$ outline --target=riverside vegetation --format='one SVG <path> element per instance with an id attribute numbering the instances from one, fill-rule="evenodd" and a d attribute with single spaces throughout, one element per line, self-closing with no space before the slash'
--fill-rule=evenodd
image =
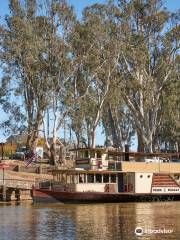
<path id="1" fill-rule="evenodd" d="M 74 138 L 76 146 L 96 147 L 96 132 L 99 124 L 105 135 L 105 144 L 123 149 L 125 143 L 130 144 L 134 136 L 138 136 L 138 151 L 152 151 L 164 144 L 179 151 L 180 143 L 180 106 L 179 97 L 180 93 L 179 68 L 179 16 L 179 12 L 169 12 L 165 9 L 161 0 L 111 0 L 104 4 L 97 3 L 87 7 L 83 10 L 81 19 L 76 17 L 74 9 L 64 0 L 9 0 L 9 11 L 0 27 L 0 56 L 2 76 L 0 80 L 0 107 L 8 116 L 7 120 L 1 122 L 1 127 L 5 134 L 26 132 L 28 134 L 27 147 L 35 150 L 41 131 L 45 138 L 49 156 L 53 164 L 55 157 L 56 141 L 59 131 L 63 128 L 69 131 L 69 139 Z M 49 143 L 49 131 L 51 131 L 52 141 Z"/>

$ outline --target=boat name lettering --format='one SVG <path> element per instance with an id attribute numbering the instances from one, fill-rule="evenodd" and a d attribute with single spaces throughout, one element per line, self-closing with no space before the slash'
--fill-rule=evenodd
<path id="1" fill-rule="evenodd" d="M 161 187 L 163 188 L 152 188 L 152 192 L 180 192 L 180 188 L 177 187 L 177 188 Z"/>

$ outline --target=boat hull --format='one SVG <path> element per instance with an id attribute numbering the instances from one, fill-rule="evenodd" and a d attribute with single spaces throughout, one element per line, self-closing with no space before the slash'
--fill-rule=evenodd
<path id="1" fill-rule="evenodd" d="M 57 191 L 41 189 L 33 189 L 33 202 L 36 203 L 103 203 L 124 202 L 128 202 L 149 201 L 165 201 L 180 200 L 180 194 L 148 194 L 144 193 L 139 194 L 131 193 L 114 193 L 92 192 L 77 192 Z"/>

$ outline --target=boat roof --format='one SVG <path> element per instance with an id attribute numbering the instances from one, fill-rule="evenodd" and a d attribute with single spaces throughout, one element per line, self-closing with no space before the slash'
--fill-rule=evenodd
<path id="1" fill-rule="evenodd" d="M 80 152 L 89 151 L 95 152 L 100 151 L 100 152 L 107 151 L 108 148 L 100 147 L 92 148 L 89 147 L 85 148 L 76 148 L 68 150 L 70 151 L 76 151 Z"/>
<path id="2" fill-rule="evenodd" d="M 62 173 L 77 174 L 75 173 L 81 174 L 85 173 L 90 174 L 114 174 L 123 172 L 119 170 L 120 171 L 116 170 L 95 170 L 87 169 L 89 170 L 83 169 L 58 169 L 54 170 L 50 170 L 49 172 L 56 173 Z"/>
<path id="3" fill-rule="evenodd" d="M 134 157 L 157 157 L 155 156 L 164 157 L 180 157 L 180 153 L 176 152 L 177 153 L 171 152 L 173 153 L 159 152 L 155 152 L 151 153 L 147 152 L 133 152 L 129 151 L 129 152 L 120 151 L 119 149 L 115 148 L 95 147 L 97 148 L 78 148 L 70 149 L 69 151 L 83 152 L 87 151 L 96 152 L 106 152 L 110 155 L 119 156 L 124 156 L 125 154 L 129 154 L 129 156 Z"/>

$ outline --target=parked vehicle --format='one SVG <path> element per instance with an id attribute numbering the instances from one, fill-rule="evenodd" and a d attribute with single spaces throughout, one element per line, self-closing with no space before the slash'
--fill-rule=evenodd
<path id="1" fill-rule="evenodd" d="M 24 160 L 25 159 L 26 147 L 24 146 L 19 148 L 18 148 L 16 152 L 15 151 L 15 155 L 14 153 L 12 157 L 13 159 L 17 159 Z"/>
<path id="2" fill-rule="evenodd" d="M 171 159 L 170 162 L 180 163 L 180 159 Z"/>
<path id="3" fill-rule="evenodd" d="M 17 159 L 24 160 L 25 158 L 26 153 L 27 155 L 27 151 L 25 146 L 18 148 L 16 152 L 15 151 L 15 155 L 14 153 L 12 157 L 13 159 Z M 36 150 L 37 157 L 41 159 L 43 158 L 43 147 L 37 147 Z"/>
<path id="4" fill-rule="evenodd" d="M 148 162 L 151 163 L 149 162 L 156 163 L 169 162 L 170 162 L 170 160 L 166 158 L 160 157 L 153 157 L 151 158 L 146 158 L 145 161 L 147 164 Z"/>

